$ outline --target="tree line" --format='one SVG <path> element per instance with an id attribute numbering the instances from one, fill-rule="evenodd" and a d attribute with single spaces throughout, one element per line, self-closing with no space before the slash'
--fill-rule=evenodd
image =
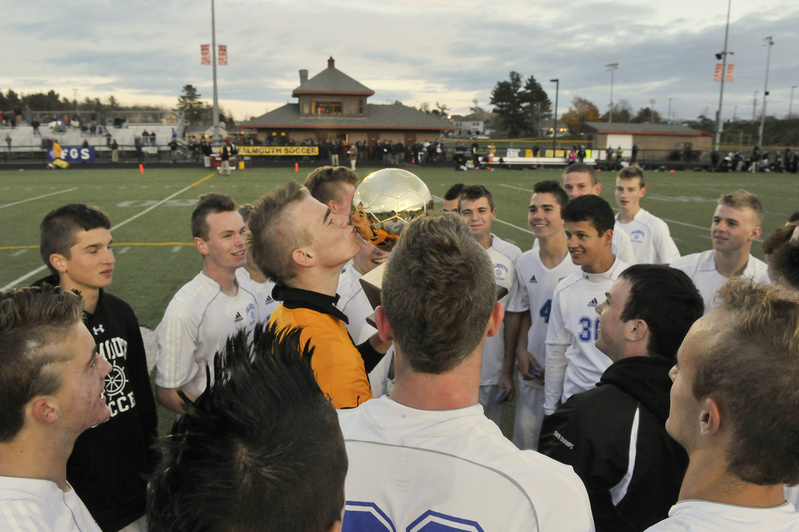
<path id="1" fill-rule="evenodd" d="M 540 136 L 542 129 L 548 126 L 552 119 L 552 106 L 547 94 L 532 74 L 524 83 L 520 73 L 511 70 L 508 80 L 498 81 L 491 93 L 490 103 L 494 106 L 493 112 L 497 114 L 499 121 L 497 129 L 511 137 Z M 600 114 L 599 108 L 592 101 L 579 96 L 575 96 L 568 111 L 558 118 L 568 126 L 571 134 L 578 134 L 585 122 L 608 121 L 609 113 Z M 622 99 L 613 105 L 612 121 L 619 123 L 642 123 L 646 122 L 661 123 L 660 113 L 648 107 L 639 109 L 637 113 L 633 115 L 633 108 L 627 100 Z"/>
<path id="2" fill-rule="evenodd" d="M 21 113 L 27 111 L 62 111 L 69 112 L 75 110 L 100 112 L 130 109 L 145 110 L 164 110 L 163 106 L 143 105 L 132 107 L 121 105 L 113 95 L 104 100 L 88 97 L 81 101 L 76 98 L 71 99 L 63 97 L 52 89 L 46 92 L 18 93 L 10 88 L 4 93 L 0 90 L 0 111 L 17 111 Z"/>

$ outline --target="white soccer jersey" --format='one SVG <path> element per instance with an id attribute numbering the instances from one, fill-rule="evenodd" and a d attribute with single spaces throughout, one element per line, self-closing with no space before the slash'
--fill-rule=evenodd
<path id="1" fill-rule="evenodd" d="M 507 312 L 521 312 L 525 310 L 521 305 L 515 267 L 516 260 L 521 256 L 521 250 L 516 246 L 507 242 L 492 234 L 492 246 L 486 250 L 488 254 L 494 269 L 496 284 L 508 289 L 508 293 L 500 301 Z M 499 384 L 504 364 L 505 349 L 504 334 L 504 322 L 495 336 L 486 338 L 483 348 L 480 382 L 480 386 L 487 386 Z"/>
<path id="2" fill-rule="evenodd" d="M 670 510 L 668 518 L 648 528 L 646 532 L 685 532 L 689 531 L 700 532 L 740 532 L 757 531 L 780 532 L 799 532 L 799 515 L 793 505 L 787 502 L 779 506 L 763 508 L 742 506 L 692 499 L 677 502 Z"/>
<path id="3" fill-rule="evenodd" d="M 16 477 L 0 476 L 0 530 L 7 532 L 102 532 L 86 507 L 73 489 L 65 493 L 53 482 L 48 480 Z"/>
<path id="4" fill-rule="evenodd" d="M 527 349 L 541 367 L 546 367 L 546 353 L 545 344 L 550 317 L 553 297 L 558 282 L 569 276 L 580 272 L 580 267 L 573 263 L 568 252 L 560 263 L 550 270 L 541 262 L 540 251 L 531 250 L 524 253 L 517 262 L 517 277 L 519 282 L 522 307 L 529 310 L 532 319 L 532 323 L 528 333 Z M 524 380 L 520 378 L 519 382 L 534 387 L 543 387 L 535 380 Z"/>
<path id="5" fill-rule="evenodd" d="M 614 256 L 615 256 L 627 265 L 632 265 L 637 263 L 633 246 L 630 239 L 629 235 L 616 223 L 613 228 L 612 249 Z"/>
<path id="6" fill-rule="evenodd" d="M 580 267 L 573 264 L 568 252 L 560 263 L 550 270 L 541 262 L 540 251 L 530 250 L 522 255 L 517 262 L 517 277 L 519 281 L 522 307 L 529 309 L 531 316 L 531 324 L 527 337 L 527 351 L 533 356 L 540 367 L 546 368 L 546 351 L 545 344 L 554 291 L 559 281 L 580 271 Z M 514 427 L 513 441 L 520 449 L 537 449 L 538 441 L 543 420 L 544 386 L 535 380 L 525 380 L 519 372 L 517 379 L 518 383 Z"/>
<path id="7" fill-rule="evenodd" d="M 218 284 L 201 272 L 175 294 L 155 332 L 157 344 L 156 363 L 156 385 L 165 388 L 182 388 L 185 392 L 197 396 L 205 390 L 207 383 L 205 368 L 213 369 L 214 354 L 224 347 L 227 338 L 241 328 L 252 328 L 260 319 L 256 296 L 240 285 L 236 296 L 231 297 L 222 293 Z"/>
<path id="8" fill-rule="evenodd" d="M 705 313 L 717 307 L 715 296 L 718 291 L 729 279 L 723 276 L 716 270 L 714 259 L 716 250 L 709 250 L 704 252 L 688 255 L 674 261 L 670 266 L 685 272 L 693 281 L 705 302 Z M 750 255 L 747 265 L 741 277 L 750 278 L 758 282 L 767 283 L 771 282 L 768 276 L 767 265 L 762 261 Z"/>
<path id="9" fill-rule="evenodd" d="M 602 274 L 592 274 L 581 271 L 559 282 L 554 293 L 546 341 L 546 370 L 545 387 L 546 399 L 544 409 L 546 415 L 552 414 L 558 406 L 572 395 L 593 388 L 612 361 L 607 356 L 596 348 L 595 343 L 599 329 L 599 315 L 595 308 L 605 300 L 605 294 L 628 265 L 617 258 L 610 269 Z"/>
<path id="10" fill-rule="evenodd" d="M 618 222 L 614 226 L 611 247 L 613 254 L 624 262 L 629 265 L 636 264 L 636 260 L 634 250 L 628 234 L 620 228 Z M 532 251 L 537 251 L 540 245 L 537 239 L 533 243 Z"/>
<path id="11" fill-rule="evenodd" d="M 262 283 L 252 280 L 250 273 L 243 267 L 236 270 L 236 277 L 240 286 L 244 286 L 246 290 L 252 292 L 255 296 L 258 304 L 260 321 L 267 323 L 272 313 L 280 306 L 281 302 L 277 301 L 272 298 L 272 293 L 275 283 L 269 280 Z"/>
<path id="12" fill-rule="evenodd" d="M 519 451 L 483 413 L 480 405 L 446 411 L 417 410 L 400 404 L 385 396 L 367 402 L 354 409 L 337 411 L 350 460 L 345 486 L 346 500 L 343 530 L 395 531 L 418 530 L 530 530 L 558 532 L 593 531 L 594 527 L 585 487 L 572 469 L 533 451 Z"/>
<path id="13" fill-rule="evenodd" d="M 670 235 L 669 228 L 665 221 L 653 215 L 644 209 L 640 209 L 629 223 L 621 223 L 616 214 L 616 228 L 622 230 L 628 234 L 631 242 L 637 264 L 669 264 L 680 257 L 679 250 Z"/>
<path id="14" fill-rule="evenodd" d="M 335 306 L 348 317 L 347 329 L 355 345 L 359 345 L 370 338 L 377 330 L 367 322 L 366 318 L 373 314 L 373 310 L 360 283 L 361 274 L 354 266 L 351 259 L 343 268 L 340 276 L 337 291 L 339 299 Z"/>

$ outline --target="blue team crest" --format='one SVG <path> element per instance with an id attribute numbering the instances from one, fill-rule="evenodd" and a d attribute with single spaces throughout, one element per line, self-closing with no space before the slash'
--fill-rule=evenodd
<path id="1" fill-rule="evenodd" d="M 509 274 L 509 270 L 506 265 L 499 263 L 494 264 L 496 281 L 504 281 L 508 278 Z"/>
<path id="2" fill-rule="evenodd" d="M 258 320 L 257 309 L 256 305 L 252 303 L 247 305 L 246 311 L 249 321 L 249 327 L 253 327 Z"/>
<path id="3" fill-rule="evenodd" d="M 641 243 L 643 240 L 645 235 L 643 231 L 639 230 L 635 230 L 630 233 L 630 237 L 632 242 Z"/>

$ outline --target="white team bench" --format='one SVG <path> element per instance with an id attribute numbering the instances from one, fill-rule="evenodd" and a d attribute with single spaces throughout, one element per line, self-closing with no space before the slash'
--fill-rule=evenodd
<path id="1" fill-rule="evenodd" d="M 567 166 L 569 163 L 567 157 L 504 157 L 493 155 L 495 156 L 480 157 L 480 162 L 481 166 L 497 166 L 510 168 L 511 167 L 540 166 Z M 596 165 L 596 158 L 585 158 L 583 162 L 588 165 Z"/>

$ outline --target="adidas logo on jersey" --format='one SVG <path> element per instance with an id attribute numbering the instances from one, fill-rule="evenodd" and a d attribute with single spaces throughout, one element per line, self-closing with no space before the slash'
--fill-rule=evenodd
<path id="1" fill-rule="evenodd" d="M 587 306 L 590 307 L 594 308 L 598 306 L 599 303 L 598 302 L 596 298 L 594 298 L 589 302 Z"/>
<path id="2" fill-rule="evenodd" d="M 235 318 L 234 319 L 234 323 L 237 323 L 243 321 L 243 318 L 239 311 L 238 313 L 237 311 Z"/>
<path id="3" fill-rule="evenodd" d="M 267 296 L 265 302 L 267 304 L 273 303 L 275 301 L 271 296 Z"/>
<path id="4" fill-rule="evenodd" d="M 535 275 L 533 275 L 528 282 L 531 283 L 537 283 L 537 281 Z"/>

